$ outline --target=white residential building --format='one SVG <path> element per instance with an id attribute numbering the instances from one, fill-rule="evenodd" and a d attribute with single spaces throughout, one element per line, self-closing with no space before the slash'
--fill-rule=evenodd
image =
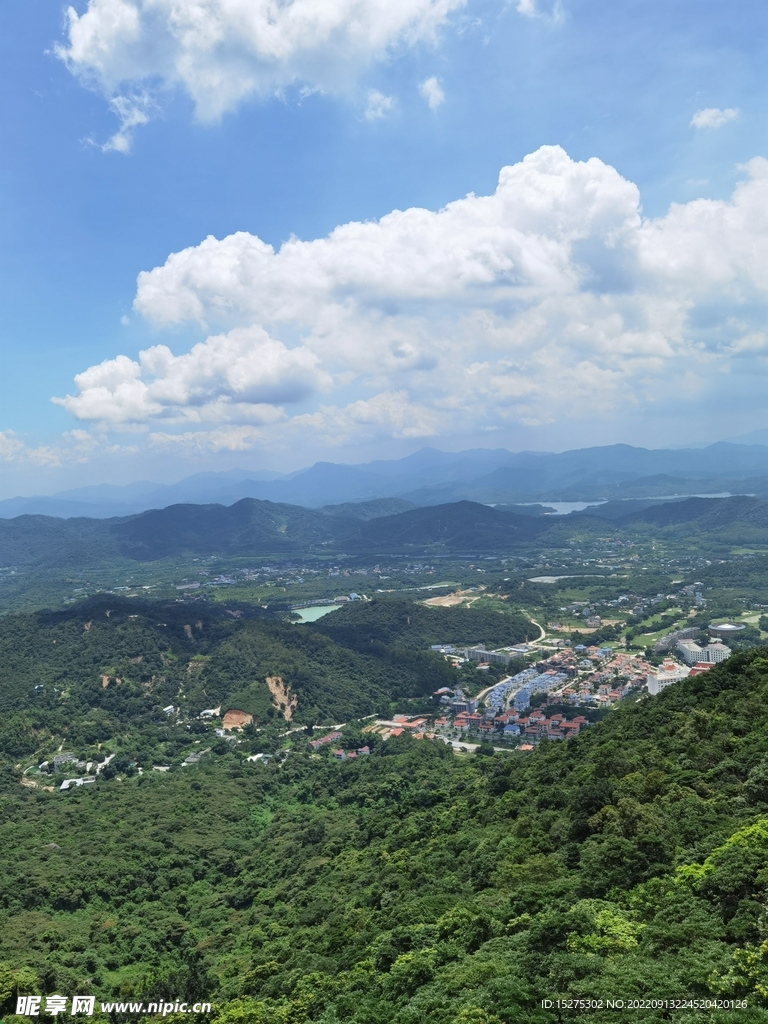
<path id="1" fill-rule="evenodd" d="M 646 677 L 646 684 L 648 693 L 655 696 L 668 686 L 677 682 L 686 677 L 691 673 L 689 668 L 671 660 L 665 660 L 660 668 L 656 673 L 650 674 Z"/>
<path id="2" fill-rule="evenodd" d="M 725 660 L 732 654 L 732 650 L 717 640 L 702 647 L 694 641 L 685 639 L 678 642 L 677 647 L 678 652 L 688 665 L 699 663 L 714 664 Z"/>

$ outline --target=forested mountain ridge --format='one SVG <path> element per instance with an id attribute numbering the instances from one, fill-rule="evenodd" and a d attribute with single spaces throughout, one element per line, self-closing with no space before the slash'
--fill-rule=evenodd
<path id="1" fill-rule="evenodd" d="M 116 519 L 63 519 L 26 515 L 0 522 L 0 565 L 81 567 L 110 557 L 146 561 L 188 555 L 259 556 L 341 553 L 360 554 L 446 552 L 483 552 L 514 549 L 535 539 L 553 525 L 551 519 L 501 511 L 478 503 L 465 501 L 411 510 L 406 503 L 391 499 L 328 507 L 318 510 L 244 498 L 233 505 L 177 505 Z"/>
<path id="2" fill-rule="evenodd" d="M 570 1020 L 569 1011 L 542 1007 L 541 999 L 747 999 L 751 1008 L 740 1019 L 764 1022 L 768 957 L 763 910 L 768 839 L 768 659 L 758 650 L 667 689 L 658 697 L 620 708 L 573 741 L 541 745 L 531 756 L 455 757 L 445 745 L 399 737 L 381 745 L 372 757 L 342 765 L 296 753 L 280 767 L 246 766 L 232 754 L 166 775 L 148 774 L 67 795 L 24 792 L 6 770 L 0 806 L 0 960 L 32 972 L 41 991 L 92 991 L 123 998 L 212 998 L 218 1024 L 303 1024 L 314 1021 L 457 1024 Z M 721 1021 L 733 1016 L 682 1008 L 673 1019 Z M 669 1010 L 651 1007 L 631 1012 L 632 1020 L 669 1020 Z M 616 1011 L 594 1011 L 591 1020 L 616 1020 Z"/>
<path id="3" fill-rule="evenodd" d="M 682 531 L 727 542 L 745 539 L 768 543 L 768 502 L 747 495 L 724 498 L 698 498 L 661 502 L 639 509 L 630 501 L 624 514 L 619 501 L 567 515 L 525 514 L 513 508 L 496 508 L 466 500 L 415 508 L 395 498 L 314 509 L 246 498 L 232 505 L 176 505 L 115 519 L 64 519 L 26 515 L 0 522 L 0 567 L 82 568 L 115 559 L 149 561 L 188 556 L 274 557 L 343 555 L 380 557 L 389 554 L 409 557 L 493 554 L 530 551 L 546 545 L 561 546 L 576 538 L 609 536 L 631 539 L 650 529 L 678 538 Z"/>
<path id="4" fill-rule="evenodd" d="M 70 566 L 81 568 L 100 560 L 120 557 L 143 561 L 187 554 L 280 555 L 338 549 L 339 538 L 357 535 L 361 524 L 378 516 L 391 516 L 412 507 L 409 503 L 392 497 L 364 502 L 313 509 L 246 498 L 230 506 L 182 504 L 112 519 L 71 518 L 65 519 L 41 515 L 23 515 L 10 519 L 0 519 L 0 566 L 16 565 L 33 567 Z"/>
<path id="5" fill-rule="evenodd" d="M 180 554 L 231 554 L 310 552 L 329 547 L 335 551 L 347 536 L 356 536 L 361 524 L 381 516 L 397 518 L 410 504 L 393 498 L 324 508 L 319 510 L 252 499 L 244 499 L 232 505 L 176 505 L 139 514 L 117 522 L 110 522 L 109 533 L 115 539 L 120 555 L 139 560 L 150 560 Z"/>

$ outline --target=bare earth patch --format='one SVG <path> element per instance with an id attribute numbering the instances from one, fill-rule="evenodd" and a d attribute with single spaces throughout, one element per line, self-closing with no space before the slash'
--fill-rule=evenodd
<path id="1" fill-rule="evenodd" d="M 54 792 L 54 787 L 50 786 L 45 786 L 38 782 L 26 776 L 22 776 L 20 780 L 21 786 L 28 788 L 39 789 L 48 792 Z"/>
<path id="2" fill-rule="evenodd" d="M 267 676 L 266 682 L 276 706 L 282 713 L 285 721 L 290 721 L 298 703 L 298 699 L 297 695 L 290 693 L 290 689 L 279 676 Z"/>
<path id="3" fill-rule="evenodd" d="M 457 591 L 451 594 L 427 599 L 422 602 L 424 605 L 436 607 L 452 607 L 464 604 L 470 604 L 479 599 L 483 595 L 474 593 L 470 595 L 467 591 Z"/>
<path id="4" fill-rule="evenodd" d="M 232 709 L 224 714 L 222 721 L 222 728 L 225 730 L 238 730 L 252 723 L 253 716 L 240 710 Z"/>

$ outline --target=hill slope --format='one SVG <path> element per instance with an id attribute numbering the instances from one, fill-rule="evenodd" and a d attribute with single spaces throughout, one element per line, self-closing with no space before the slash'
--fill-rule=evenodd
<path id="1" fill-rule="evenodd" d="M 268 552 L 290 552 L 310 550 L 331 540 L 345 521 L 344 517 L 333 517 L 297 506 L 276 504 L 248 499 L 243 499 L 230 506 L 216 505 L 174 505 L 164 509 L 148 511 L 110 525 L 109 530 L 121 555 L 139 560 L 152 560 L 184 553 L 229 555 Z"/>
<path id="2" fill-rule="evenodd" d="M 418 508 L 393 516 L 386 516 L 366 523 L 356 535 L 345 541 L 348 550 L 373 553 L 384 552 L 439 551 L 468 553 L 476 551 L 491 552 L 506 551 L 532 540 L 552 526 L 551 519 L 523 515 L 502 511 L 470 501 L 459 501 L 447 504 Z"/>
<path id="3" fill-rule="evenodd" d="M 0 519 L 0 565 L 82 568 L 104 559 L 120 557 L 144 561 L 189 554 L 247 555 L 305 553 L 330 547 L 335 550 L 338 538 L 355 534 L 362 523 L 413 508 L 411 504 L 400 499 L 388 498 L 315 510 L 246 498 L 230 506 L 181 504 L 120 518 L 106 519 L 74 518 L 67 519 L 38 515 L 24 515 L 11 519 Z"/>

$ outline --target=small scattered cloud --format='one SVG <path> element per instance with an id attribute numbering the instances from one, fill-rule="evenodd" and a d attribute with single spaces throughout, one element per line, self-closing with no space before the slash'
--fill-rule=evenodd
<path id="1" fill-rule="evenodd" d="M 395 102 L 394 98 L 386 95 L 377 90 L 369 90 L 367 98 L 367 107 L 364 115 L 366 120 L 372 121 L 382 119 L 388 116 L 394 108 Z"/>
<path id="2" fill-rule="evenodd" d="M 24 451 L 26 446 L 16 436 L 12 430 L 0 431 L 0 460 L 7 462 L 13 461 L 19 458 Z"/>
<path id="3" fill-rule="evenodd" d="M 69 441 L 82 453 L 94 451 L 99 445 L 99 440 L 88 431 L 78 428 L 67 432 L 63 435 L 64 439 Z"/>
<path id="4" fill-rule="evenodd" d="M 21 465 L 26 464 L 41 467 L 56 467 L 86 461 L 95 450 L 105 444 L 105 439 L 94 438 L 87 430 L 76 429 L 62 434 L 59 439 L 50 445 L 30 446 L 11 430 L 0 431 L 0 462 Z"/>
<path id="5" fill-rule="evenodd" d="M 445 101 L 445 94 L 437 78 L 432 76 L 419 85 L 419 90 L 420 94 L 426 101 L 430 109 L 434 111 Z"/>
<path id="6" fill-rule="evenodd" d="M 525 17 L 546 20 L 554 23 L 558 23 L 562 21 L 564 15 L 561 0 L 554 0 L 549 11 L 542 11 L 537 0 L 518 0 L 516 7 L 517 12 Z"/>
<path id="7" fill-rule="evenodd" d="M 362 399 L 344 406 L 322 406 L 315 412 L 294 417 L 290 424 L 290 430 L 300 435 L 307 431 L 324 443 L 333 446 L 341 446 L 352 443 L 358 444 L 388 438 L 403 439 L 435 436 L 449 425 L 446 417 L 416 401 L 412 400 L 406 391 L 385 391 L 366 400 Z"/>
<path id="8" fill-rule="evenodd" d="M 251 427 L 221 427 L 213 430 L 191 431 L 182 433 L 156 432 L 150 433 L 148 438 L 150 446 L 156 450 L 164 450 L 187 454 L 216 454 L 226 452 L 241 452 L 251 450 L 265 440 L 264 431 Z"/>
<path id="9" fill-rule="evenodd" d="M 718 128 L 738 118 L 740 111 L 736 108 L 728 108 L 724 109 L 716 108 L 706 108 L 699 111 L 694 114 L 690 123 L 692 127 L 699 129 Z"/>
<path id="10" fill-rule="evenodd" d="M 116 95 L 110 101 L 110 107 L 117 116 L 120 123 L 120 128 L 107 142 L 100 147 L 103 152 L 117 152 L 123 154 L 130 152 L 133 142 L 133 136 L 135 129 L 149 123 L 150 118 L 158 109 L 156 102 L 148 93 L 144 92 L 129 96 Z"/>

